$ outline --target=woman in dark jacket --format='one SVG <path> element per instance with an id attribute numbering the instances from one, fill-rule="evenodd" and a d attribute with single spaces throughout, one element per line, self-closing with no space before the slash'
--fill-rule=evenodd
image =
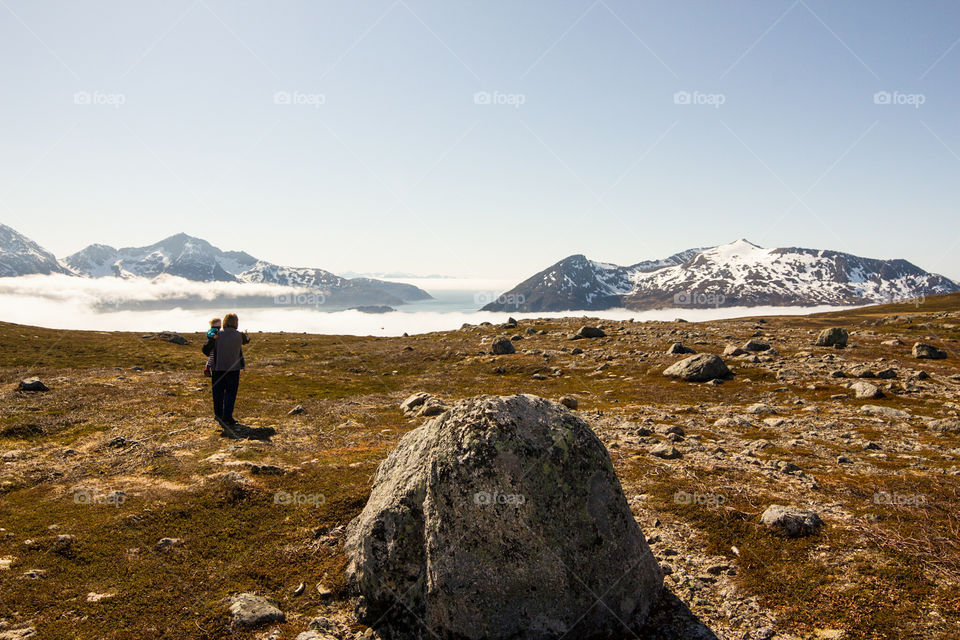
<path id="1" fill-rule="evenodd" d="M 215 341 L 209 364 L 212 371 L 212 392 L 215 418 L 221 426 L 234 426 L 238 424 L 233 415 L 239 385 L 240 373 L 245 367 L 242 346 L 250 341 L 247 335 L 238 331 L 238 315 L 231 313 L 224 317 L 222 323 L 223 327 Z"/>

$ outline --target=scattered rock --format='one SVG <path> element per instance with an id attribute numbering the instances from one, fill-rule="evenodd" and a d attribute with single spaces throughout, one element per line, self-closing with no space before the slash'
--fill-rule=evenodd
<path id="1" fill-rule="evenodd" d="M 50 390 L 39 378 L 33 378 L 24 379 L 19 382 L 18 390 L 29 392 L 45 392 Z"/>
<path id="2" fill-rule="evenodd" d="M 650 454 L 658 458 L 669 460 L 677 459 L 682 457 L 682 453 L 674 447 L 666 444 L 658 444 L 650 450 Z"/>
<path id="3" fill-rule="evenodd" d="M 855 393 L 855 397 L 859 399 L 874 399 L 883 398 L 885 394 L 883 392 L 879 387 L 870 383 L 862 381 L 859 381 L 850 386 Z"/>
<path id="4" fill-rule="evenodd" d="M 491 351 L 494 355 L 505 355 L 514 354 L 516 350 L 510 338 L 505 336 L 499 336 L 492 342 Z"/>
<path id="5" fill-rule="evenodd" d="M 699 382 L 704 382 L 716 379 L 725 379 L 733 377 L 732 373 L 720 357 L 712 354 L 701 354 L 686 358 L 675 363 L 663 371 L 663 375 L 670 377 L 676 377 L 686 381 Z"/>
<path id="6" fill-rule="evenodd" d="M 840 348 L 846 347 L 849 339 L 849 333 L 844 328 L 834 327 L 822 330 L 815 341 L 815 346 L 820 346 Z"/>
<path id="7" fill-rule="evenodd" d="M 302 414 L 305 410 L 301 404 L 299 404 L 289 411 L 287 415 L 293 416 Z"/>
<path id="8" fill-rule="evenodd" d="M 771 349 L 771 345 L 754 339 L 750 339 L 743 345 L 743 349 L 750 352 L 760 352 L 767 351 Z"/>
<path id="9" fill-rule="evenodd" d="M 823 526 L 823 522 L 815 512 L 793 509 L 779 505 L 772 505 L 761 515 L 761 522 L 774 532 L 787 537 L 800 537 L 815 534 Z"/>
<path id="10" fill-rule="evenodd" d="M 232 617 L 232 624 L 239 627 L 250 628 L 272 623 L 285 621 L 285 614 L 279 609 L 276 601 L 249 593 L 242 593 L 231 598 L 231 604 L 229 610 Z"/>
<path id="11" fill-rule="evenodd" d="M 174 332 L 163 331 L 158 333 L 142 335 L 143 339 L 152 340 L 161 340 L 180 345 L 187 345 L 189 341 L 179 334 Z"/>
<path id="12" fill-rule="evenodd" d="M 589 326 L 582 326 L 574 336 L 578 338 L 599 338 L 606 337 L 606 333 L 600 328 Z"/>
<path id="13" fill-rule="evenodd" d="M 888 407 L 876 405 L 863 405 L 860 409 L 861 413 L 895 419 L 908 419 L 910 416 L 909 412 Z"/>
<path id="14" fill-rule="evenodd" d="M 418 392 L 409 396 L 400 404 L 400 408 L 403 413 L 407 415 L 415 414 L 424 404 L 428 400 L 435 398 L 433 395 L 425 392 Z"/>
<path id="15" fill-rule="evenodd" d="M 674 343 L 667 349 L 666 354 L 670 355 L 681 354 L 694 354 L 697 352 L 693 349 L 685 346 L 681 343 Z"/>
<path id="16" fill-rule="evenodd" d="M 602 637 L 640 624 L 659 595 L 663 576 L 629 508 L 604 445 L 582 419 L 556 404 L 527 394 L 505 397 L 483 396 L 458 402 L 448 413 L 408 433 L 379 468 L 367 506 L 348 526 L 345 547 L 349 562 L 346 575 L 364 597 L 357 611 L 360 621 L 401 632 L 426 626 L 437 637 L 510 638 L 541 628 L 544 634 L 587 638 Z M 596 593 L 604 593 L 605 607 L 596 607 Z M 577 567 L 578 579 L 572 581 L 568 567 Z"/>
<path id="17" fill-rule="evenodd" d="M 748 352 L 738 346 L 734 345 L 727 345 L 724 349 L 722 355 L 729 357 L 737 357 L 742 355 L 746 355 Z"/>
<path id="18" fill-rule="evenodd" d="M 175 546 L 182 544 L 182 539 L 178 538 L 170 538 L 166 537 L 159 540 L 154 547 L 155 550 L 163 550 Z"/>
<path id="19" fill-rule="evenodd" d="M 949 356 L 945 351 L 929 344 L 917 342 L 912 349 L 912 353 L 915 358 L 922 359 L 945 359 Z"/>

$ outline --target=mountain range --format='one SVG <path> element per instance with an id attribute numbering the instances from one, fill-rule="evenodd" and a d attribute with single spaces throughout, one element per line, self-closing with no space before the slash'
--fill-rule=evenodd
<path id="1" fill-rule="evenodd" d="M 636 310 L 675 307 L 859 305 L 921 298 L 925 296 L 960 291 L 960 285 L 943 276 L 927 272 L 904 260 L 884 260 L 864 258 L 836 251 L 796 248 L 764 249 L 742 238 L 732 243 L 704 249 L 691 249 L 663 259 L 622 266 L 590 260 L 583 255 L 570 256 L 525 280 L 484 307 L 485 311 L 537 312 L 621 308 Z"/>
<path id="2" fill-rule="evenodd" d="M 164 275 L 176 276 L 199 282 L 232 282 L 280 285 L 322 292 L 325 305 L 335 306 L 356 305 L 401 305 L 408 302 L 431 299 L 430 294 L 416 286 L 367 278 L 344 278 L 323 269 L 281 266 L 258 259 L 244 252 L 223 251 L 204 240 L 181 233 L 144 247 L 129 247 L 117 249 L 103 244 L 94 244 L 59 261 L 51 253 L 8 226 L 0 224 L 0 278 L 36 274 L 61 274 L 93 278 L 111 277 L 152 279 Z"/>

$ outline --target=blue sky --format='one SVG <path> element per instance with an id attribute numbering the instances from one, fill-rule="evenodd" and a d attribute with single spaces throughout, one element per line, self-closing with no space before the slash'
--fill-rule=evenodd
<path id="1" fill-rule="evenodd" d="M 0 4 L 0 44 L 3 117 L 0 122 L 0 219 L 62 256 L 96 241 L 119 246 L 146 244 L 181 231 L 279 263 L 344 271 L 401 271 L 520 279 L 574 252 L 621 265 L 745 237 L 758 244 L 838 249 L 872 257 L 905 259 L 960 280 L 960 230 L 957 213 L 960 166 L 960 2 L 806 2 L 446 1 L 255 2 L 200 0 L 149 2 L 34 2 L 3 0 Z"/>

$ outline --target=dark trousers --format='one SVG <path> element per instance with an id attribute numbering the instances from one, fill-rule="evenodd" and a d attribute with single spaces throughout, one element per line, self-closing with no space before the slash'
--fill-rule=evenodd
<path id="1" fill-rule="evenodd" d="M 234 371 L 216 371 L 212 372 L 212 386 L 214 413 L 216 417 L 228 421 L 233 420 L 233 413 L 239 386 L 240 376 L 240 370 Z"/>

